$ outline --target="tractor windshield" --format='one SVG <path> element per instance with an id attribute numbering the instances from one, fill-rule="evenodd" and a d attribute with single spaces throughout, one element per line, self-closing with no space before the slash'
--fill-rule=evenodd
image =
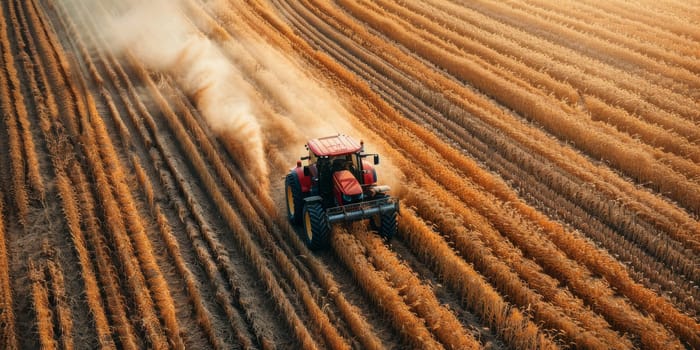
<path id="1" fill-rule="evenodd" d="M 347 170 L 351 170 L 354 166 L 353 158 L 352 155 L 343 155 L 345 156 L 340 156 L 332 157 L 330 158 L 332 165 L 333 171 Z"/>

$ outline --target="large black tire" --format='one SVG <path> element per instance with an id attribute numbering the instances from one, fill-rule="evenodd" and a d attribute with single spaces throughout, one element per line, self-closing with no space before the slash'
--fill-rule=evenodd
<path id="1" fill-rule="evenodd" d="M 293 171 L 286 176 L 285 183 L 285 191 L 288 219 L 294 224 L 298 225 L 302 224 L 304 201 L 300 183 L 297 173 Z"/>
<path id="2" fill-rule="evenodd" d="M 387 241 L 391 240 L 397 231 L 397 212 L 394 210 L 390 210 L 392 211 L 382 213 L 371 219 L 375 223 L 374 225 L 380 236 Z"/>
<path id="3" fill-rule="evenodd" d="M 370 218 L 370 225 L 373 230 L 377 231 L 382 238 L 388 241 L 391 240 L 397 231 L 397 212 L 394 210 L 378 214 Z M 387 197 L 383 194 L 378 194 L 374 199 L 380 199 Z"/>
<path id="4" fill-rule="evenodd" d="M 303 220 L 304 232 L 304 239 L 308 248 L 312 250 L 316 250 L 326 248 L 329 244 L 331 228 L 326 215 L 325 211 L 319 202 L 307 203 L 304 207 L 304 216 Z"/>
<path id="5" fill-rule="evenodd" d="M 382 238 L 386 240 L 391 240 L 397 231 L 397 215 L 396 211 L 392 210 L 391 212 L 387 212 L 380 214 L 378 214 L 370 218 L 370 225 L 373 230 L 377 231 Z M 386 195 L 382 194 L 378 194 L 374 199 L 379 199 L 387 197 Z"/>

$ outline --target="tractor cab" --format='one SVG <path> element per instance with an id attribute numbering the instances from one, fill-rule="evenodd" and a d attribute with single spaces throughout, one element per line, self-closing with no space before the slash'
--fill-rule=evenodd
<path id="1" fill-rule="evenodd" d="M 364 145 L 345 135 L 333 136 L 309 140 L 307 144 L 308 156 L 301 157 L 297 164 L 286 177 L 285 182 L 288 215 L 293 224 L 304 224 L 307 244 L 312 248 L 319 248 L 327 244 L 330 224 L 343 221 L 354 221 L 368 218 L 383 237 L 390 238 L 396 230 L 396 215 L 398 211 L 398 201 L 388 196 L 389 186 L 377 186 L 377 176 L 374 166 L 379 164 L 379 156 L 375 154 L 365 154 Z M 304 160 L 308 161 L 308 165 L 302 166 Z M 382 224 L 384 218 L 386 223 Z"/>

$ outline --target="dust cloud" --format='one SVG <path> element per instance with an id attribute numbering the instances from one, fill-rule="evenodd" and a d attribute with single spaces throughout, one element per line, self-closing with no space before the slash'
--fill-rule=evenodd
<path id="1" fill-rule="evenodd" d="M 193 7 L 190 0 L 175 0 L 127 1 L 101 0 L 115 6 L 117 15 L 102 20 L 109 50 L 116 54 L 131 54 L 151 70 L 172 75 L 182 89 L 194 100 L 196 107 L 245 169 L 240 171 L 251 172 L 261 181 L 261 186 L 267 187 L 268 167 L 266 149 L 275 152 L 292 166 L 304 150 L 303 146 L 307 139 L 343 133 L 365 141 L 369 152 L 383 152 L 373 146 L 377 136 L 366 128 L 350 122 L 352 113 L 343 104 L 343 99 L 334 94 L 334 89 L 310 75 L 305 62 L 274 47 L 244 25 L 236 25 L 240 22 L 228 1 L 210 0 Z M 219 23 L 206 19 L 206 15 L 192 12 L 201 5 L 208 7 L 211 13 L 234 13 L 226 21 L 236 29 L 231 32 L 218 27 Z M 380 181 L 395 187 L 399 185 L 400 171 L 383 158 Z"/>
<path id="2" fill-rule="evenodd" d="M 290 58 L 286 57 L 276 50 L 269 48 L 267 49 L 258 43 L 253 43 L 251 50 L 259 52 L 257 56 L 260 63 L 271 71 L 273 75 L 289 88 L 278 93 L 290 95 L 284 99 L 289 112 L 285 115 L 298 126 L 300 134 L 318 137 L 339 134 L 345 134 L 357 139 L 362 139 L 365 143 L 367 152 L 387 155 L 380 146 L 384 142 L 378 142 L 379 136 L 359 122 L 350 123 L 352 113 L 349 108 L 345 106 L 343 98 L 335 94 L 335 90 L 310 76 L 303 69 L 297 69 L 298 65 L 292 63 Z M 394 192 L 399 190 L 401 175 L 401 171 L 396 168 L 388 157 L 383 156 L 378 174 L 380 183 L 391 185 Z"/>
<path id="3" fill-rule="evenodd" d="M 269 89 L 277 104 L 284 122 L 288 122 L 294 125 L 298 137 L 283 141 L 278 141 L 278 147 L 293 160 L 300 155 L 307 138 L 344 134 L 365 141 L 367 152 L 385 154 L 377 141 L 378 135 L 362 126 L 349 122 L 352 114 L 344 104 L 344 99 L 334 93 L 334 89 L 311 77 L 306 70 L 302 69 L 304 63 L 298 63 L 292 58 L 261 41 L 242 40 L 242 43 L 250 54 L 255 56 L 257 68 L 252 72 L 256 77 L 258 87 Z M 384 157 L 378 170 L 380 183 L 391 185 L 393 193 L 397 193 L 400 189 L 402 174 L 400 170 L 394 166 L 389 158 Z M 264 130 L 268 129 L 269 124 L 280 123 L 279 119 L 273 122 L 263 121 Z M 275 88 L 283 85 L 284 89 Z"/>
<path id="4" fill-rule="evenodd" d="M 298 57 L 270 44 L 256 32 L 242 26 L 228 26 L 228 34 L 220 34 L 226 31 L 221 28 L 214 28 L 220 24 L 200 22 L 201 30 L 215 32 L 218 43 L 226 54 L 261 96 L 254 101 L 257 109 L 271 109 L 275 113 L 257 113 L 268 145 L 272 146 L 292 165 L 304 151 L 303 145 L 310 138 L 339 134 L 345 134 L 365 141 L 367 151 L 385 153 L 378 146 L 384 142 L 378 142 L 376 134 L 356 121 L 352 122 L 352 108 L 345 105 L 344 98 L 335 94 L 335 88 L 313 76 L 307 62 L 300 61 Z M 401 172 L 393 166 L 389 158 L 383 158 L 380 173 L 380 182 L 391 185 L 397 191 L 402 177 Z M 208 0 L 205 5 L 211 14 L 233 13 L 230 2 L 223 0 Z M 240 23 L 235 14 L 218 19 L 226 23 Z"/>
<path id="5" fill-rule="evenodd" d="M 267 179 L 268 172 L 265 157 L 263 136 L 260 124 L 253 112 L 250 99 L 240 71 L 227 59 L 218 46 L 198 31 L 180 9 L 178 1 L 158 0 L 128 2 L 124 10 L 114 17 L 103 19 L 105 37 L 109 47 L 105 48 L 117 55 L 130 54 L 145 65 L 150 70 L 171 75 L 186 94 L 192 98 L 197 108 L 214 131 L 222 137 L 246 171 L 252 171 L 258 178 Z"/>

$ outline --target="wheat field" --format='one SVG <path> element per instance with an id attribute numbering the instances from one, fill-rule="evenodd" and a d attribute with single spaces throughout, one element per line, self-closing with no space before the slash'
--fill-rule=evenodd
<path id="1" fill-rule="evenodd" d="M 699 349 L 700 340 L 700 2 L 676 0 L 504 0 L 331 0 L 152 0 L 6 0 L 0 6 L 0 313 L 0 348 L 5 349 L 602 349 Z M 304 152 L 305 140 L 340 133 L 364 140 L 367 149 L 382 155 L 377 175 L 401 201 L 398 234 L 390 241 L 382 240 L 366 222 L 334 225 L 329 249 L 311 252 L 286 217 L 283 178 Z"/>

